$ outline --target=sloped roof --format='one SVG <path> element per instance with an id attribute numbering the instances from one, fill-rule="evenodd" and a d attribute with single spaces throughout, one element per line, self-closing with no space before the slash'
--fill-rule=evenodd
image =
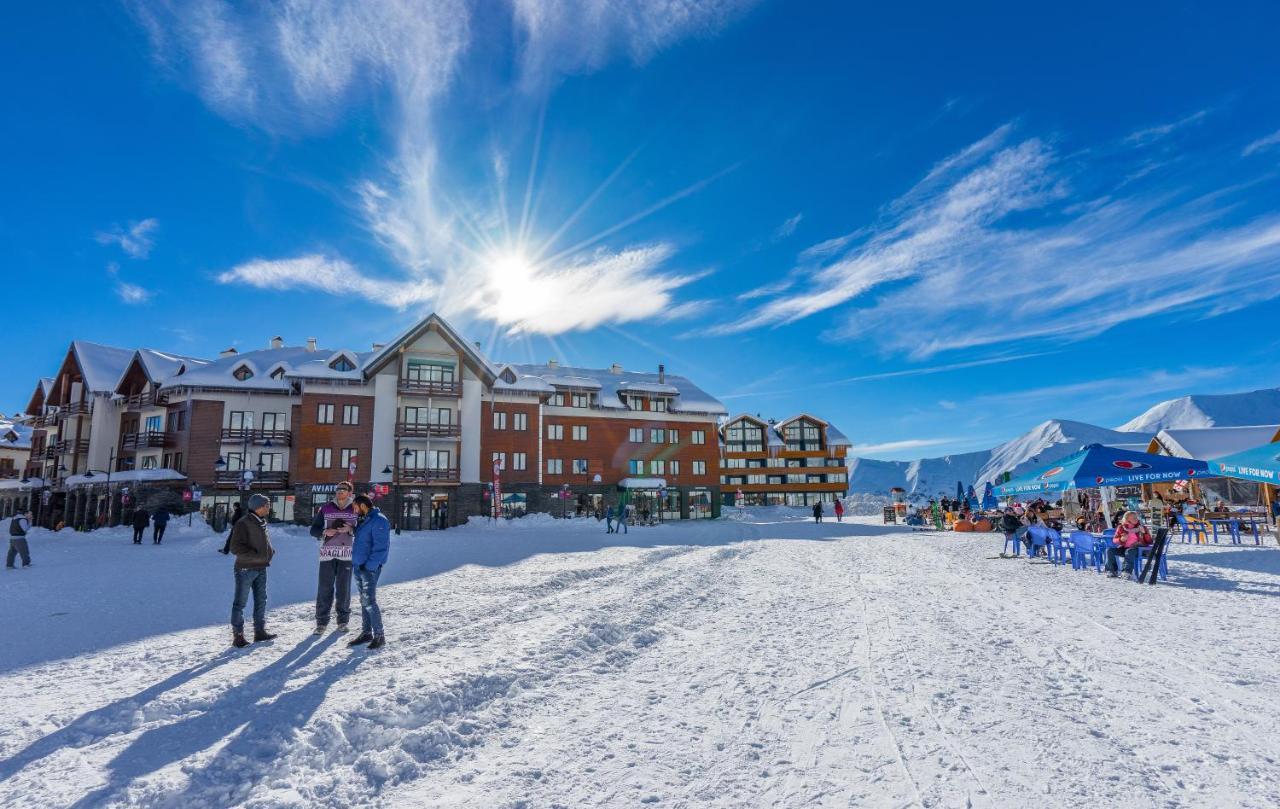
<path id="1" fill-rule="evenodd" d="M 497 375 L 498 370 L 477 347 L 460 336 L 456 330 L 445 320 L 434 312 L 407 329 L 382 348 L 371 354 L 362 369 L 366 377 L 375 374 L 395 357 L 401 346 L 411 343 L 435 327 L 470 363 L 481 378 L 487 383 L 492 382 Z"/>
<path id="2" fill-rule="evenodd" d="M 627 409 L 619 394 L 630 391 L 656 392 L 675 397 L 670 411 L 716 414 L 728 414 L 723 404 L 683 376 L 667 374 L 661 383 L 657 373 L 642 373 L 626 371 L 615 373 L 608 369 L 596 369 L 528 364 L 506 364 L 502 371 L 510 370 L 518 381 L 512 384 L 499 377 L 494 383 L 495 389 L 518 391 L 539 390 L 550 392 L 558 387 L 598 390 L 600 406 L 612 409 Z"/>
<path id="3" fill-rule="evenodd" d="M 135 353 L 133 350 L 104 345 L 76 339 L 71 346 L 71 351 L 82 373 L 87 389 L 94 393 L 113 393 L 121 376 L 125 372 Z"/>
<path id="4" fill-rule="evenodd" d="M 0 448 L 23 449 L 30 450 L 33 428 L 26 424 L 8 421 L 0 422 Z"/>
<path id="5" fill-rule="evenodd" d="M 1221 427 L 1161 430 L 1152 441 L 1153 451 L 1178 457 L 1212 460 L 1280 440 L 1280 424 L 1237 427 Z"/>
<path id="6" fill-rule="evenodd" d="M 197 387 L 288 392 L 291 386 L 288 376 L 292 370 L 330 356 L 332 352 L 308 350 L 305 346 L 288 346 L 250 351 L 216 359 L 196 367 L 189 367 L 180 375 L 173 374 L 166 378 L 162 386 L 166 388 Z M 245 380 L 237 380 L 233 374 L 240 365 L 248 365 L 254 372 L 253 376 Z M 285 378 L 273 379 L 270 375 L 271 370 L 281 363 L 287 369 Z"/>
<path id="7" fill-rule="evenodd" d="M 211 362 L 206 359 L 175 354 L 152 349 L 143 348 L 137 351 L 137 357 L 149 380 L 154 383 L 159 383 L 176 372 L 185 365 L 189 369 L 207 365 Z"/>

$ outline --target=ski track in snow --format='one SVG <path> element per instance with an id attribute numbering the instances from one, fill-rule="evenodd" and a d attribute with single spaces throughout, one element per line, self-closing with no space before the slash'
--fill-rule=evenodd
<path id="1" fill-rule="evenodd" d="M 378 654 L 348 650 L 341 635 L 312 636 L 309 603 L 273 605 L 269 620 L 278 640 L 243 651 L 228 650 L 224 625 L 163 632 L 0 673 L 0 805 L 7 807 L 347 807 L 351 806 L 998 807 L 1269 807 L 1280 805 L 1280 741 L 1273 687 L 1280 670 L 1280 548 L 1170 546 L 1171 582 L 1153 587 L 991 555 L 999 536 L 909 532 L 863 520 L 819 526 L 775 510 L 759 517 L 670 525 L 605 540 L 595 523 L 530 523 L 508 530 L 482 527 L 396 538 L 392 561 L 411 569 L 446 540 L 459 565 L 380 588 L 390 644 Z M 60 586 L 82 574 L 86 598 L 102 598 L 101 579 L 146 565 L 126 558 L 116 570 L 61 571 Z M 44 615 L 77 594 L 25 589 L 28 610 Z M 210 537 L 192 549 L 187 577 L 207 577 Z M 485 558 L 495 541 L 526 544 L 526 553 Z M 7 643 L 39 644 L 42 638 L 9 633 Z M 179 581 L 156 598 L 180 597 Z M 54 637 L 52 649 L 84 641 Z M 40 566 L 11 576 L 40 576 Z"/>

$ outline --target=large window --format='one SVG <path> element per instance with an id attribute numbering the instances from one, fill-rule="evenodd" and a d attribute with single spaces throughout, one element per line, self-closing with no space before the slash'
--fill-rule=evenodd
<path id="1" fill-rule="evenodd" d="M 650 460 L 650 474 L 658 475 L 665 474 L 665 461 L 661 460 Z"/>
<path id="2" fill-rule="evenodd" d="M 340 450 L 340 458 L 341 468 L 344 470 L 348 470 L 352 462 L 356 460 L 358 451 L 354 448 L 344 448 Z"/>
<path id="3" fill-rule="evenodd" d="M 185 430 L 186 418 L 185 420 L 186 410 L 174 410 L 167 413 L 167 431 L 172 432 L 181 432 Z"/>
<path id="4" fill-rule="evenodd" d="M 315 459 L 314 466 L 318 469 L 327 469 L 332 467 L 332 448 L 315 448 Z"/>
<path id="5" fill-rule="evenodd" d="M 317 424 L 334 424 L 334 405 L 330 403 L 320 403 L 317 409 Z"/>
<path id="6" fill-rule="evenodd" d="M 283 431 L 287 430 L 285 419 L 283 413 L 267 412 L 262 413 L 262 429 L 269 431 Z"/>
<path id="7" fill-rule="evenodd" d="M 662 398 L 653 398 L 650 403 L 650 410 L 657 412 L 666 412 L 668 408 L 667 405 L 667 400 Z"/>
<path id="8" fill-rule="evenodd" d="M 348 372 L 352 371 L 356 368 L 347 356 L 341 355 L 329 364 L 333 370 L 340 372 Z"/>
<path id="9" fill-rule="evenodd" d="M 158 458 L 154 455 L 149 455 L 141 457 L 141 469 L 154 469 L 158 468 Z"/>
<path id="10" fill-rule="evenodd" d="M 359 425 L 359 419 L 360 409 L 358 405 L 344 405 L 343 410 L 342 423 L 345 425 Z"/>
<path id="11" fill-rule="evenodd" d="M 565 404 L 565 397 L 563 393 L 554 393 L 549 397 L 548 404 L 549 406 L 558 407 L 563 407 Z"/>
<path id="12" fill-rule="evenodd" d="M 563 425 L 553 424 L 547 424 L 547 439 L 552 440 L 563 440 Z"/>
<path id="13" fill-rule="evenodd" d="M 787 425 L 784 429 L 784 436 L 788 451 L 803 451 L 820 449 L 820 427 L 816 424 L 805 419 L 799 419 Z"/>
<path id="14" fill-rule="evenodd" d="M 586 441 L 588 434 L 586 425 L 572 425 L 572 439 L 576 441 Z"/>
<path id="15" fill-rule="evenodd" d="M 632 443 L 644 443 L 644 428 L 629 428 L 629 441 Z"/>
<path id="16" fill-rule="evenodd" d="M 506 470 L 506 452 L 493 452 L 491 455 L 491 469 L 494 462 L 497 462 L 499 470 Z"/>
<path id="17" fill-rule="evenodd" d="M 763 452 L 764 444 L 763 428 L 758 425 L 743 421 L 733 423 L 725 430 L 725 450 L 729 452 Z"/>
<path id="18" fill-rule="evenodd" d="M 706 465 L 705 461 L 700 461 L 696 460 L 691 462 L 691 473 L 696 476 L 702 476 L 706 474 Z"/>
<path id="19" fill-rule="evenodd" d="M 650 443 L 659 444 L 665 443 L 665 430 L 661 428 L 650 429 Z"/>
<path id="20" fill-rule="evenodd" d="M 675 476 L 679 475 L 680 471 L 680 461 L 675 459 L 668 461 L 669 473 L 670 475 Z"/>
<path id="21" fill-rule="evenodd" d="M 492 414 L 492 425 L 494 430 L 503 430 L 507 429 L 507 412 L 494 410 Z"/>
<path id="22" fill-rule="evenodd" d="M 629 474 L 636 475 L 643 474 L 643 460 L 635 459 L 630 459 L 628 465 Z"/>
<path id="23" fill-rule="evenodd" d="M 284 456 L 282 453 L 270 452 L 259 453 L 259 464 L 262 472 L 280 472 L 285 471 L 284 460 Z M 181 458 L 180 452 L 177 458 Z"/>
<path id="24" fill-rule="evenodd" d="M 513 422 L 513 429 L 517 431 L 523 431 L 527 430 L 527 413 L 521 412 L 516 412 L 512 414 Z"/>
<path id="25" fill-rule="evenodd" d="M 701 445 L 705 444 L 705 440 L 706 434 L 704 430 L 691 430 L 691 443 L 695 445 Z"/>
<path id="26" fill-rule="evenodd" d="M 627 400 L 628 409 L 635 411 L 639 411 L 644 409 L 644 401 L 642 398 L 634 396 L 629 396 Z"/>
<path id="27" fill-rule="evenodd" d="M 159 415 L 155 415 L 146 417 L 143 430 L 146 432 L 161 432 L 163 428 L 162 425 L 163 417 Z"/>
<path id="28" fill-rule="evenodd" d="M 552 475 L 559 475 L 563 473 L 563 463 L 562 459 L 546 459 L 546 473 Z"/>
<path id="29" fill-rule="evenodd" d="M 572 393 L 572 406 L 579 408 L 587 408 L 590 404 L 590 394 L 584 393 Z"/>
<path id="30" fill-rule="evenodd" d="M 452 361 L 411 357 L 406 360 L 405 379 L 412 382 L 433 383 L 444 385 L 453 385 L 456 378 L 455 374 L 456 368 Z"/>
<path id="31" fill-rule="evenodd" d="M 572 469 L 574 474 L 583 475 L 588 474 L 588 459 L 573 459 L 572 464 Z"/>
<path id="32" fill-rule="evenodd" d="M 240 471 L 244 469 L 244 453 L 239 452 L 228 452 L 225 458 L 227 471 Z"/>
<path id="33" fill-rule="evenodd" d="M 668 442 L 672 444 L 679 444 L 679 431 L 675 429 L 668 429 Z"/>
<path id="34" fill-rule="evenodd" d="M 238 430 L 250 428 L 252 425 L 252 415 L 243 411 L 230 411 L 228 418 L 228 428 L 232 430 Z"/>
<path id="35" fill-rule="evenodd" d="M 525 471 L 527 468 L 527 453 L 521 452 L 516 452 L 512 454 L 512 469 L 515 471 Z"/>

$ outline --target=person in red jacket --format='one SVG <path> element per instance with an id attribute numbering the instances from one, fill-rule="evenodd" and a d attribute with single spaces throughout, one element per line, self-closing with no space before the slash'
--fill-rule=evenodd
<path id="1" fill-rule="evenodd" d="M 1123 572 L 1131 575 L 1134 570 L 1140 547 L 1149 546 L 1153 543 L 1149 529 L 1142 523 L 1139 515 L 1133 511 L 1126 511 L 1114 532 L 1112 542 L 1107 551 L 1106 567 L 1110 577 L 1117 577 L 1118 558 L 1123 554 L 1124 560 Z"/>
<path id="2" fill-rule="evenodd" d="M 834 502 L 834 513 L 838 522 L 842 522 L 842 518 L 845 510 L 842 501 L 837 498 Z"/>

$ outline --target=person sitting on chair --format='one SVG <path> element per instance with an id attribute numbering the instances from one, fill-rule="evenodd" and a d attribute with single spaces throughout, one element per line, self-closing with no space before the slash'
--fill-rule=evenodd
<path id="1" fill-rule="evenodd" d="M 1135 511 L 1126 511 L 1114 532 L 1111 544 L 1107 549 L 1106 567 L 1110 577 L 1118 577 L 1117 569 L 1119 556 L 1124 555 L 1123 573 L 1131 575 L 1134 571 L 1140 548 L 1152 545 L 1152 538 L 1149 530 Z"/>

